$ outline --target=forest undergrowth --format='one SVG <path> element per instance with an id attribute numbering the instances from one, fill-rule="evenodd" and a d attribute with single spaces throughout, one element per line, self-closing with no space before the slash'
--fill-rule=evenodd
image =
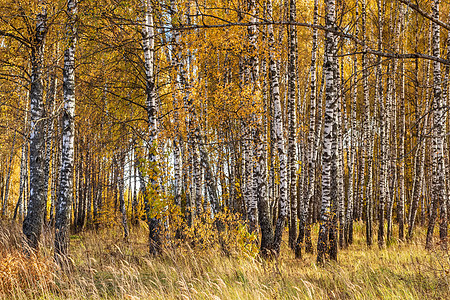
<path id="1" fill-rule="evenodd" d="M 431 252 L 424 249 L 425 228 L 420 228 L 413 241 L 406 243 L 394 240 L 383 250 L 374 245 L 370 248 L 366 246 L 364 238 L 364 224 L 355 223 L 355 241 L 349 248 L 340 250 L 338 262 L 330 262 L 323 266 L 316 265 L 316 255 L 304 254 L 302 259 L 296 259 L 285 241 L 279 258 L 268 261 L 262 260 L 257 254 L 256 247 L 244 246 L 247 251 L 238 251 L 239 244 L 255 242 L 242 240 L 227 241 L 229 251 L 223 251 L 223 245 L 211 243 L 204 247 L 190 243 L 182 243 L 164 248 L 161 257 L 148 256 L 147 232 L 144 224 L 133 227 L 128 240 L 123 239 L 119 228 L 103 229 L 97 232 L 93 230 L 71 236 L 69 270 L 59 270 L 53 262 L 52 245 L 52 235 L 48 229 L 39 254 L 23 254 L 20 227 L 14 223 L 0 223 L 0 298 L 5 299 L 241 299 L 446 299 L 450 293 L 450 265 L 449 254 L 441 251 L 438 245 Z M 312 230 L 317 234 L 317 227 Z"/>

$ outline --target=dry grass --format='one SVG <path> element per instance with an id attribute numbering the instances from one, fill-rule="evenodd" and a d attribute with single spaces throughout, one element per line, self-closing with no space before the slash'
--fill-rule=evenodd
<path id="1" fill-rule="evenodd" d="M 187 245 L 173 249 L 166 249 L 162 257 L 154 258 L 147 255 L 145 228 L 134 228 L 128 242 L 122 239 L 118 228 L 105 230 L 99 233 L 87 232 L 79 236 L 72 236 L 71 247 L 71 270 L 65 273 L 57 269 L 51 259 L 51 237 L 50 232 L 39 256 L 24 256 L 20 250 L 20 231 L 17 225 L 0 223 L 0 298 L 23 299 L 37 298 L 42 299 L 255 299 L 447 299 L 450 294 L 449 272 L 450 264 L 448 255 L 437 250 L 430 252 L 424 250 L 422 232 L 412 243 L 406 244 L 395 241 L 387 248 L 380 250 L 375 246 L 369 249 L 364 245 L 362 224 L 356 224 L 356 241 L 350 248 L 339 251 L 339 261 L 320 267 L 316 265 L 314 255 L 306 254 L 302 260 L 296 260 L 285 244 L 279 259 L 267 262 L 251 255 L 236 255 L 226 256 L 216 247 L 210 249 L 194 250 Z"/>

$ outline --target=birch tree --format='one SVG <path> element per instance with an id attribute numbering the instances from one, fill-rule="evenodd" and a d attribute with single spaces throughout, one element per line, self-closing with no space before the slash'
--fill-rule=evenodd
<path id="1" fill-rule="evenodd" d="M 244 148 L 245 173 L 244 180 L 245 184 L 244 193 L 244 200 L 247 210 L 247 218 L 249 222 L 249 231 L 253 233 L 256 229 L 257 221 L 257 202 L 255 193 L 259 192 L 255 187 L 256 182 L 254 180 L 255 158 L 254 143 L 251 142 L 255 139 L 256 132 L 254 128 L 255 124 L 255 115 L 252 111 L 248 117 L 250 124 L 250 128 L 244 128 L 245 135 Z M 257 79 L 259 75 L 258 69 L 257 44 L 257 38 L 258 38 L 256 25 L 251 25 L 247 27 L 249 47 L 249 54 L 250 54 L 246 68 L 246 76 L 245 80 L 252 88 L 252 92 L 255 93 L 258 88 Z M 253 0 L 249 2 L 250 23 L 256 23 L 257 17 L 257 11 L 256 2 Z M 252 98 L 252 106 L 254 106 L 256 101 Z"/>
<path id="2" fill-rule="evenodd" d="M 317 46 L 318 32 L 317 28 L 313 28 L 312 39 L 311 59 L 310 66 L 310 89 L 309 128 L 305 152 L 304 156 L 307 156 L 307 177 L 308 175 L 307 183 L 308 187 L 304 195 L 303 204 L 302 203 L 303 209 L 300 213 L 299 232 L 297 240 L 296 257 L 301 257 L 301 249 L 305 236 L 305 226 L 310 226 L 309 218 L 312 208 L 312 203 L 314 202 L 316 178 L 316 159 L 318 150 L 316 146 L 316 101 L 321 101 L 321 99 L 317 100 L 317 82 L 316 66 Z M 313 17 L 313 24 L 318 25 L 318 0 L 314 0 Z"/>
<path id="3" fill-rule="evenodd" d="M 157 106 L 155 85 L 154 72 L 154 37 L 153 6 L 150 0 L 142 0 L 142 4 L 144 11 L 144 18 L 142 26 L 142 41 L 144 56 L 144 62 L 146 90 L 146 106 L 148 130 L 148 137 L 146 142 L 148 149 L 147 159 L 148 167 L 149 183 L 144 194 L 144 200 L 146 203 L 146 216 L 149 227 L 149 250 L 151 254 L 158 254 L 160 251 L 159 226 L 159 220 L 151 215 L 150 208 L 150 201 L 154 201 L 158 196 L 158 189 L 157 142 Z"/>
<path id="4" fill-rule="evenodd" d="M 336 64 L 336 42 L 334 34 L 332 31 L 335 27 L 335 0 L 325 0 L 326 7 L 325 12 L 325 26 L 328 29 L 325 34 L 325 49 L 324 68 L 326 89 L 325 94 L 326 99 L 324 125 L 322 164 L 322 199 L 320 215 L 320 222 L 319 235 L 317 249 L 317 262 L 322 264 L 327 257 L 327 252 L 331 259 L 337 259 L 337 253 L 330 253 L 331 248 L 332 239 L 337 237 L 330 237 L 330 233 L 336 225 L 333 222 L 333 217 L 331 213 L 332 200 L 336 198 L 337 189 L 336 176 L 336 102 L 337 102 L 335 77 L 337 65 Z"/>
<path id="5" fill-rule="evenodd" d="M 432 247 L 432 238 L 435 224 L 437 217 L 437 211 L 439 207 L 441 224 L 447 222 L 447 215 L 445 197 L 445 193 L 444 148 L 444 139 L 443 135 L 444 125 L 444 115 L 442 103 L 441 69 L 439 62 L 433 61 L 433 100 L 432 104 L 433 112 L 433 128 L 432 151 L 432 193 L 431 212 L 427 231 L 426 246 L 428 249 Z M 440 26 L 434 22 L 432 24 L 432 52 L 433 56 L 440 57 Z M 434 18 L 439 19 L 439 0 L 433 0 L 432 5 L 432 13 Z M 441 232 L 440 236 L 444 244 L 443 247 L 446 248 L 446 226 L 441 226 Z"/>
<path id="6" fill-rule="evenodd" d="M 398 111 L 399 119 L 399 132 L 400 138 L 397 157 L 399 158 L 398 184 L 399 188 L 398 216 L 399 230 L 399 239 L 404 240 L 405 206 L 406 197 L 405 174 L 405 166 L 406 162 L 405 147 L 406 124 L 405 115 L 405 67 L 404 61 L 400 61 L 400 97 L 397 98 L 399 103 L 397 105 L 399 112 Z M 400 10 L 399 15 L 399 47 L 403 53 L 405 43 L 403 42 L 404 34 L 404 11 L 403 6 L 400 5 L 399 10 Z"/>
<path id="7" fill-rule="evenodd" d="M 372 184 L 373 178 L 373 172 L 372 168 L 373 160 L 373 138 L 371 132 L 371 126 L 372 122 L 369 97 L 369 83 L 368 60 L 366 52 L 364 51 L 362 55 L 362 65 L 363 87 L 363 122 L 364 160 L 362 173 L 368 177 L 363 180 L 367 183 L 364 194 L 366 202 L 365 220 L 366 226 L 366 242 L 368 246 L 372 246 L 372 241 L 373 233 L 372 229 L 373 215 L 373 188 Z M 367 37 L 366 28 L 367 12 L 366 5 L 366 0 L 362 0 L 362 30 L 363 40 L 366 41 Z M 368 46 L 364 46 L 363 50 L 366 50 Z"/>
<path id="8" fill-rule="evenodd" d="M 289 241 L 289 245 L 293 250 L 295 247 L 295 242 L 297 234 L 297 184 L 297 169 L 296 136 L 296 91 L 297 43 L 297 33 L 296 26 L 290 24 L 289 29 L 289 41 L 288 76 L 288 138 L 288 158 L 289 180 L 290 178 L 289 187 L 290 214 Z M 296 22 L 296 0 L 289 0 L 289 22 Z"/>
<path id="9" fill-rule="evenodd" d="M 357 106 L 358 80 L 358 62 L 356 54 L 353 58 L 353 76 L 352 101 L 350 107 L 350 153 L 347 153 L 347 163 L 349 175 L 349 179 L 347 194 L 347 209 L 345 217 L 344 240 L 344 247 L 353 242 L 353 220 L 354 190 L 354 183 L 357 178 L 356 173 L 357 166 L 355 164 L 356 151 L 360 152 L 362 150 L 357 150 L 356 145 L 356 116 Z M 356 1 L 355 14 L 356 21 L 359 17 L 359 12 L 358 1 Z M 355 36 L 359 36 L 359 29 L 357 25 L 355 28 Z M 355 49 L 357 53 L 358 48 L 356 45 Z"/>
<path id="10" fill-rule="evenodd" d="M 30 136 L 30 192 L 27 213 L 23 223 L 23 232 L 26 237 L 26 241 L 31 248 L 38 249 L 43 223 L 43 218 L 45 205 L 44 184 L 44 169 L 43 162 L 45 161 L 43 152 L 44 148 L 44 137 L 42 117 L 43 117 L 43 95 L 42 72 L 44 56 L 44 43 L 48 29 L 47 22 L 47 9 L 45 1 L 39 1 L 37 7 L 35 23 L 31 47 L 31 75 L 30 98 L 31 129 Z"/>
<path id="11" fill-rule="evenodd" d="M 384 93 L 382 78 L 382 70 L 381 57 L 377 56 L 376 79 L 376 102 L 378 105 L 378 119 L 379 137 L 380 143 L 379 158 L 380 164 L 379 171 L 380 191 L 378 211 L 378 244 L 380 248 L 384 246 L 385 242 L 384 238 L 385 232 L 384 228 L 385 205 L 387 197 L 387 162 L 386 147 L 387 149 L 386 135 L 387 125 L 385 112 Z M 379 0 L 377 1 L 378 13 L 378 51 L 382 50 L 383 29 L 384 23 L 384 1 Z"/>
<path id="12" fill-rule="evenodd" d="M 56 207 L 55 222 L 55 257 L 64 256 L 68 255 L 70 215 L 73 198 L 73 183 L 74 161 L 74 133 L 75 97 L 75 49 L 77 38 L 76 28 L 77 0 L 69 0 L 67 3 L 67 14 L 68 18 L 66 28 L 67 47 L 64 52 L 64 70 L 63 75 L 64 109 L 62 119 L 62 143 L 61 158 L 60 181 L 60 191 Z"/>
<path id="13" fill-rule="evenodd" d="M 284 125 L 283 127 L 282 109 L 280 97 L 278 74 L 278 69 L 276 63 L 274 50 L 275 42 L 273 29 L 273 25 L 269 23 L 268 28 L 269 58 L 269 66 L 271 77 L 271 84 L 273 104 L 274 130 L 278 156 L 279 156 L 280 168 L 280 196 L 279 203 L 280 207 L 275 229 L 273 245 L 273 250 L 277 256 L 280 250 L 282 236 L 288 212 L 287 174 L 287 163 L 283 131 Z M 269 0 L 267 4 L 267 10 L 268 18 L 272 20 L 272 1 Z"/>

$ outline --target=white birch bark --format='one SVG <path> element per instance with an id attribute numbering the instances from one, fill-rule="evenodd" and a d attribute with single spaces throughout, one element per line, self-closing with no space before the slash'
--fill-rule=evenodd
<path id="1" fill-rule="evenodd" d="M 311 57 L 310 70 L 309 74 L 310 78 L 310 110 L 308 138 L 304 156 L 307 157 L 307 165 L 303 165 L 308 168 L 305 175 L 308 179 L 304 181 L 309 186 L 305 190 L 303 205 L 303 209 L 299 216 L 300 221 L 299 224 L 299 233 L 297 241 L 296 257 L 301 257 L 301 249 L 304 240 L 305 230 L 305 226 L 310 226 L 307 221 L 309 218 L 311 204 L 314 202 L 316 177 L 316 160 L 318 149 L 316 146 L 316 101 L 323 101 L 317 97 L 317 78 L 316 63 L 317 49 L 318 29 L 313 27 Z M 318 25 L 318 0 L 314 0 L 313 19 L 313 24 Z M 320 120 L 322 117 L 320 114 L 319 116 Z"/>
<path id="2" fill-rule="evenodd" d="M 288 80 L 288 110 L 288 159 L 289 181 L 290 220 L 289 233 L 289 245 L 293 250 L 295 247 L 295 241 L 297 234 L 297 164 L 296 129 L 297 125 L 296 114 L 296 87 L 297 69 L 297 33 L 296 26 L 290 24 L 289 29 L 289 35 Z M 289 22 L 296 22 L 296 0 L 289 0 Z"/>
<path id="3" fill-rule="evenodd" d="M 357 118 L 356 114 L 357 108 L 358 84 L 358 60 L 357 55 L 354 55 L 353 60 L 353 77 L 352 100 L 350 107 L 350 149 L 347 157 L 347 161 L 349 176 L 349 180 L 347 194 L 347 209 L 345 218 L 344 241 L 345 246 L 353 243 L 353 224 L 354 202 L 355 202 L 354 195 L 354 183 L 357 179 L 357 165 L 355 164 L 356 152 L 361 153 L 361 149 L 357 149 L 356 144 L 356 126 Z M 356 1 L 355 14 L 355 19 L 359 20 L 359 1 Z M 359 38 L 359 27 L 358 24 L 355 28 L 355 36 Z M 355 51 L 358 52 L 358 47 L 355 43 Z"/>
<path id="4" fill-rule="evenodd" d="M 64 94 L 64 109 L 62 119 L 62 143 L 61 158 L 60 181 L 60 187 L 55 216 L 55 256 L 58 260 L 60 256 L 67 256 L 69 244 L 69 229 L 73 196 L 74 149 L 74 141 L 75 91 L 75 51 L 77 36 L 75 24 L 77 11 L 77 0 L 69 0 L 67 6 L 67 16 L 66 31 L 67 47 L 64 52 L 63 92 Z"/>
<path id="5" fill-rule="evenodd" d="M 344 127 L 347 123 L 347 118 L 343 121 L 342 111 L 344 111 L 343 96 L 343 87 L 341 83 L 342 77 L 341 70 L 343 70 L 343 65 L 339 66 L 338 60 L 336 57 L 335 83 L 337 91 L 336 95 L 337 99 L 337 103 L 336 104 L 337 108 L 335 120 L 336 122 L 336 139 L 337 143 L 336 162 L 336 178 L 337 190 L 336 205 L 332 205 L 333 209 L 332 215 L 338 219 L 339 225 L 339 246 L 343 249 L 344 238 L 344 203 L 345 199 L 344 182 L 344 162 L 343 139 L 342 133 L 345 129 Z"/>
<path id="6" fill-rule="evenodd" d="M 445 116 L 444 118 L 443 100 L 442 102 L 441 70 L 440 63 L 433 61 L 433 100 L 432 104 L 433 118 L 432 158 L 432 180 L 431 203 L 432 207 L 427 231 L 426 244 L 426 248 L 430 249 L 432 246 L 432 240 L 434 228 L 437 217 L 437 210 L 439 207 L 440 215 L 440 220 L 441 224 L 447 222 L 446 206 L 445 199 L 445 190 L 444 150 L 444 138 L 443 133 Z M 432 25 L 432 52 L 433 56 L 440 57 L 440 26 L 433 22 Z M 432 5 L 432 14 L 437 20 L 439 17 L 439 0 L 433 0 Z M 440 235 L 445 248 L 446 248 L 446 232 Z"/>
<path id="7" fill-rule="evenodd" d="M 41 120 L 43 116 L 43 98 L 42 71 L 44 55 L 44 42 L 47 32 L 47 13 L 45 1 L 39 1 L 37 9 L 34 37 L 34 42 L 31 48 L 31 76 L 30 99 L 31 124 L 30 143 L 30 190 L 27 214 L 23 223 L 23 232 L 26 237 L 27 244 L 33 249 L 38 249 L 40 239 L 42 230 L 44 209 L 45 202 L 43 182 L 44 178 L 44 164 L 43 150 L 44 146 L 43 129 L 43 123 Z"/>
<path id="8" fill-rule="evenodd" d="M 446 65 L 443 86 L 443 94 L 442 105 L 444 109 L 442 119 L 443 128 L 444 142 L 444 153 L 443 151 L 444 159 L 444 163 L 445 175 L 444 179 L 445 183 L 445 192 L 443 202 L 440 207 L 440 214 L 441 218 L 440 227 L 440 238 L 442 242 L 443 249 L 447 250 L 448 244 L 447 238 L 448 224 L 448 212 L 450 208 L 449 196 L 450 192 L 449 182 L 450 180 L 450 170 L 449 143 L 450 139 L 449 134 L 448 120 L 449 94 L 449 87 L 450 65 Z M 450 60 L 450 34 L 448 34 L 446 42 L 447 52 L 446 60 Z M 450 18 L 450 12 L 449 15 Z"/>
<path id="9" fill-rule="evenodd" d="M 276 63 L 274 50 L 275 44 L 273 28 L 272 24 L 268 24 L 269 60 L 269 67 L 271 75 L 271 83 L 274 114 L 274 132 L 280 164 L 280 188 L 279 211 L 274 235 L 273 248 L 275 255 L 278 255 L 280 250 L 282 235 L 288 213 L 287 173 L 287 163 L 285 145 L 283 131 L 283 120 L 280 96 L 278 69 Z M 272 0 L 269 0 L 267 4 L 267 10 L 268 18 L 272 20 Z"/>
<path id="10" fill-rule="evenodd" d="M 247 119 L 243 123 L 244 140 L 243 144 L 244 150 L 243 154 L 244 158 L 245 169 L 243 181 L 244 185 L 244 201 L 246 208 L 247 219 L 249 224 L 249 232 L 253 232 L 256 230 L 257 220 L 257 202 L 255 193 L 259 192 L 255 186 L 255 176 L 254 172 L 256 160 L 256 150 L 253 141 L 255 138 L 256 131 L 254 127 L 257 126 L 257 122 L 255 114 L 252 112 Z M 258 47 L 257 42 L 258 35 L 256 25 L 252 24 L 257 22 L 257 8 L 255 0 L 251 0 L 249 3 L 249 20 L 252 25 L 247 27 L 248 41 L 248 56 L 245 72 L 245 84 L 251 86 L 254 93 L 258 88 L 259 65 L 257 54 Z M 253 97 L 251 106 L 254 106 L 256 102 Z"/>
<path id="11" fill-rule="evenodd" d="M 380 191 L 378 213 L 378 220 L 379 224 L 378 229 L 378 243 L 379 247 L 383 247 L 385 242 L 384 239 L 384 223 L 385 205 L 387 197 L 387 178 L 386 174 L 387 170 L 386 139 L 386 121 L 383 86 L 382 79 L 382 70 L 381 57 L 377 57 L 376 80 L 376 102 L 379 107 L 379 122 L 378 126 L 380 131 L 379 137 L 380 141 L 379 162 L 379 173 Z M 378 12 L 378 51 L 382 50 L 383 29 L 384 23 L 384 6 L 381 0 L 377 0 Z"/>
<path id="12" fill-rule="evenodd" d="M 171 60 L 172 67 L 174 68 L 176 74 L 174 80 L 175 86 L 175 90 L 173 94 L 174 124 L 173 151 L 174 175 L 174 202 L 176 206 L 181 206 L 182 182 L 182 168 L 183 164 L 182 157 L 181 144 L 183 141 L 181 136 L 179 133 L 179 126 L 178 97 L 178 91 L 182 91 L 182 84 L 180 76 L 181 53 L 180 46 L 180 38 L 181 38 L 177 23 L 177 15 L 176 2 L 172 0 L 170 2 L 170 14 L 173 31 L 173 48 Z"/>
<path id="13" fill-rule="evenodd" d="M 386 176 L 387 182 L 387 226 L 386 239 L 389 243 L 392 238 L 393 224 L 392 218 L 394 203 L 395 198 L 396 200 L 397 182 L 397 139 L 395 134 L 397 125 L 395 105 L 396 101 L 396 96 L 397 85 L 396 76 L 398 68 L 398 60 L 394 58 L 388 68 L 387 87 L 386 112 L 386 128 L 387 132 L 385 141 L 387 146 L 386 149 L 386 155 L 388 158 L 388 163 L 386 167 L 387 171 Z M 399 33 L 398 21 L 396 27 L 392 15 L 389 25 L 389 32 L 394 32 L 394 37 L 398 37 Z M 395 51 L 399 53 L 399 42 L 394 39 L 395 47 Z M 397 12 L 398 7 L 392 2 L 391 10 Z"/>
<path id="14" fill-rule="evenodd" d="M 397 98 L 399 102 L 397 106 L 399 109 L 399 131 L 400 139 L 397 156 L 399 159 L 399 168 L 398 175 L 399 193 L 398 212 L 399 234 L 399 239 L 404 240 L 405 207 L 406 196 L 405 175 L 405 166 L 406 162 L 405 145 L 406 126 L 405 113 L 405 74 L 404 61 L 400 61 L 400 97 Z M 404 48 L 404 44 L 403 40 L 404 36 L 404 11 L 403 6 L 400 5 L 399 10 L 399 30 L 398 28 L 399 36 L 399 47 L 403 53 Z"/>
<path id="15" fill-rule="evenodd" d="M 255 137 L 259 140 L 255 140 L 257 147 L 256 151 L 257 161 L 254 170 L 256 182 L 256 186 L 255 188 L 259 190 L 255 195 L 258 207 L 258 217 L 259 223 L 261 230 L 261 237 L 260 250 L 262 257 L 266 258 L 270 256 L 272 247 L 273 239 L 273 228 L 270 216 L 268 198 L 266 194 L 266 161 L 265 157 L 266 149 L 266 145 L 261 139 L 261 135 L 258 131 Z"/>
<path id="16" fill-rule="evenodd" d="M 336 47 L 334 34 L 329 30 L 325 32 L 325 48 L 324 69 L 326 89 L 325 93 L 326 99 L 326 104 L 324 120 L 324 125 L 322 157 L 322 199 L 320 215 L 320 224 L 317 251 L 318 251 L 317 258 L 318 263 L 323 263 L 326 258 L 326 252 L 333 248 L 329 244 L 329 234 L 332 229 L 331 203 L 336 196 L 336 180 L 335 182 L 336 170 L 336 104 L 337 100 L 336 93 L 335 72 L 336 74 Z M 334 29 L 335 25 L 335 0 L 326 0 L 325 21 L 326 29 Z M 330 257 L 335 258 L 334 253 L 330 253 Z"/>
<path id="17" fill-rule="evenodd" d="M 144 194 L 144 202 L 145 202 L 147 222 L 149 226 L 149 251 L 152 255 L 160 253 L 159 224 L 158 219 L 150 215 L 150 200 L 154 200 L 158 195 L 158 179 L 157 154 L 157 105 L 154 74 L 154 36 L 153 7 L 150 0 L 142 0 L 142 4 L 144 11 L 144 20 L 142 29 L 144 60 L 144 66 L 146 78 L 146 103 L 148 130 L 148 135 L 147 144 L 148 150 L 147 157 L 148 165 L 149 183 Z"/>
<path id="18" fill-rule="evenodd" d="M 373 234 L 372 227 L 372 219 L 373 195 L 372 181 L 373 143 L 373 137 L 371 133 L 371 128 L 372 120 L 370 108 L 369 93 L 369 80 L 368 60 L 366 52 L 364 51 L 362 55 L 362 65 L 363 87 L 364 109 L 363 114 L 363 134 L 364 160 L 362 173 L 368 176 L 363 180 L 368 183 L 363 192 L 366 204 L 365 218 L 366 228 L 366 242 L 368 246 L 372 246 L 372 238 Z M 366 0 L 362 0 L 362 30 L 363 40 L 367 41 L 366 24 L 367 15 L 366 6 Z M 362 50 L 367 50 L 367 46 L 364 46 Z"/>

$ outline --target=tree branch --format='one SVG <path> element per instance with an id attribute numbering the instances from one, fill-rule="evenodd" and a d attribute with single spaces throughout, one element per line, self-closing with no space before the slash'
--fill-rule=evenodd
<path id="1" fill-rule="evenodd" d="M 438 19 L 434 17 L 430 14 L 424 11 L 417 5 L 412 3 L 408 0 L 397 0 L 400 2 L 406 5 L 411 8 L 424 17 L 436 23 L 442 27 L 450 31 L 450 25 L 445 23 Z"/>

